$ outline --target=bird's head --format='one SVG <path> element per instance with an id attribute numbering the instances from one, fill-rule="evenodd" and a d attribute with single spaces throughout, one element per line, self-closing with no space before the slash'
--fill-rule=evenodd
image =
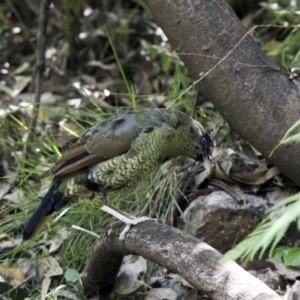
<path id="1" fill-rule="evenodd" d="M 185 131 L 186 131 L 184 136 L 187 137 L 187 140 L 182 140 L 182 145 L 184 148 L 185 155 L 191 158 L 202 162 L 204 167 L 208 174 L 210 174 L 212 170 L 211 162 L 210 161 L 211 139 L 201 124 L 193 119 L 190 119 L 190 123 L 185 127 Z"/>

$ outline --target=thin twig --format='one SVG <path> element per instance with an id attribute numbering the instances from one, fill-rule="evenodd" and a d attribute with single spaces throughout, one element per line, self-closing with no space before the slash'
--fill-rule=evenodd
<path id="1" fill-rule="evenodd" d="M 46 37 L 46 32 L 48 16 L 47 12 L 49 7 L 49 0 L 41 0 L 40 4 L 39 17 L 39 28 L 37 36 L 37 40 L 36 63 L 36 71 L 35 90 L 35 94 L 34 98 L 32 116 L 28 131 L 27 142 L 26 140 L 24 151 L 24 157 L 28 156 L 27 155 L 27 147 L 33 140 L 36 133 L 36 127 L 40 105 L 41 91 L 41 86 L 43 73 L 45 69 L 45 59 Z"/>
<path id="2" fill-rule="evenodd" d="M 256 27 L 254 27 L 246 33 L 235 45 L 227 54 L 214 65 L 211 69 L 206 72 L 202 72 L 199 74 L 200 76 L 201 77 L 194 82 L 184 91 L 175 99 L 171 102 L 167 108 L 171 107 L 171 105 L 172 105 L 179 99 L 188 91 L 206 77 L 215 69 L 229 57 L 234 51 L 242 42 Z"/>
<path id="3" fill-rule="evenodd" d="M 216 68 L 222 63 L 226 60 L 228 62 L 228 58 L 233 52 L 241 43 L 244 39 L 248 37 L 252 32 L 258 28 L 265 27 L 280 27 L 287 28 L 283 26 L 267 25 L 256 25 L 246 32 L 242 37 L 228 53 L 222 58 L 213 57 L 215 58 L 213 59 L 220 59 L 211 69 L 204 73 L 200 73 L 200 78 L 198 79 L 194 82 L 176 98 L 169 104 L 167 108 L 169 108 L 179 99 L 187 92 L 206 77 Z M 236 63 L 245 65 L 249 67 L 253 67 L 268 68 L 288 74 L 289 73 L 285 72 L 279 68 L 277 68 L 267 64 L 263 61 L 259 55 L 258 54 L 259 59 L 263 62 L 263 65 L 250 65 L 240 62 L 233 61 Z M 189 54 L 177 52 L 180 56 L 185 55 L 197 55 L 205 57 L 214 58 L 208 56 L 197 54 L 189 53 Z M 300 27 L 296 26 L 293 27 L 299 28 Z M 229 60 L 232 61 L 234 60 Z"/>
<path id="4" fill-rule="evenodd" d="M 199 89 L 196 96 L 194 99 L 194 101 L 191 113 L 190 114 L 191 117 L 194 118 L 196 112 L 196 108 L 199 97 L 200 99 L 201 93 Z"/>

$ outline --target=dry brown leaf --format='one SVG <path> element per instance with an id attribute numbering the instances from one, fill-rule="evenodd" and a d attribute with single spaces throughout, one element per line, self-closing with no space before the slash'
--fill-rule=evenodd
<path id="1" fill-rule="evenodd" d="M 32 77 L 30 76 L 15 76 L 15 83 L 14 85 L 11 93 L 10 96 L 14 98 L 15 97 L 21 93 L 24 88 L 32 81 Z"/>
<path id="2" fill-rule="evenodd" d="M 39 273 L 44 276 L 47 277 L 49 277 L 61 275 L 63 274 L 63 271 L 58 262 L 54 257 L 50 256 L 42 258 L 41 258 L 38 263 L 39 265 Z"/>
<path id="3" fill-rule="evenodd" d="M 249 143 L 245 142 L 241 142 L 240 145 L 242 149 L 242 153 L 249 158 L 249 159 L 252 163 L 261 164 L 261 162 L 258 158 L 258 153 Z"/>
<path id="4" fill-rule="evenodd" d="M 242 175 L 238 174 L 232 174 L 231 177 L 237 181 L 251 185 L 260 185 L 271 179 L 273 177 L 281 173 L 281 171 L 276 167 L 271 167 L 271 168 L 265 171 L 260 172 L 253 174 Z"/>
<path id="5" fill-rule="evenodd" d="M 204 182 L 204 181 L 208 176 L 206 171 L 205 170 L 195 176 L 195 181 L 196 187 L 197 187 Z"/>
<path id="6" fill-rule="evenodd" d="M 262 165 L 261 164 L 257 170 L 252 171 L 256 173 L 248 174 L 237 174 L 239 173 L 230 174 L 230 170 L 232 165 L 231 166 L 230 161 L 223 161 L 221 165 L 218 161 L 215 164 L 214 177 L 221 180 L 231 183 L 237 182 L 244 183 L 250 185 L 261 185 L 275 176 L 281 173 L 281 171 L 276 167 L 272 167 L 268 169 L 266 169 L 267 167 Z M 224 171 L 224 166 L 226 169 L 226 171 Z"/>
<path id="7" fill-rule="evenodd" d="M 215 165 L 215 167 L 214 171 L 213 176 L 218 179 L 223 180 L 229 183 L 235 183 L 235 180 L 234 180 L 224 172 L 219 164 L 219 162 L 216 162 Z"/>
<path id="8" fill-rule="evenodd" d="M 68 232 L 66 228 L 62 228 L 56 236 L 47 243 L 48 244 L 50 245 L 49 250 L 49 254 L 50 254 L 58 250 L 65 240 L 70 236 L 70 232 Z"/>
<path id="9" fill-rule="evenodd" d="M 12 95 L 10 94 L 14 91 L 12 89 L 7 86 L 3 85 L 5 84 L 0 84 L 0 92 L 2 92 L 7 95 Z M 2 115 L 4 113 L 7 111 L 3 110 L 3 113 L 1 112 Z"/>
<path id="10" fill-rule="evenodd" d="M 45 300 L 47 296 L 47 293 L 49 289 L 51 282 L 51 278 L 49 277 L 45 277 L 42 282 L 41 289 L 41 300 Z"/>
<path id="11" fill-rule="evenodd" d="M 27 62 L 24 62 L 17 68 L 11 73 L 14 75 L 19 75 L 29 70 L 30 67 L 30 63 L 26 61 Z"/>
<path id="12" fill-rule="evenodd" d="M 3 196 L 7 194 L 12 187 L 12 184 L 10 182 L 6 181 L 1 181 L 0 184 L 0 200 L 2 200 Z"/>
<path id="13" fill-rule="evenodd" d="M 4 265 L 0 264 L 0 274 L 5 278 L 6 282 L 12 285 L 13 286 L 17 286 L 21 284 L 26 278 L 26 276 L 22 269 L 18 268 L 10 268 Z"/>
<path id="14" fill-rule="evenodd" d="M 14 190 L 12 193 L 8 194 L 7 194 L 2 198 L 8 201 L 13 203 L 18 204 L 20 203 L 20 200 L 24 199 L 25 195 L 24 191 L 20 190 L 21 189 L 18 189 Z"/>
<path id="15" fill-rule="evenodd" d="M 89 66 L 98 67 L 102 69 L 107 71 L 108 70 L 116 70 L 117 68 L 117 64 L 114 63 L 110 64 L 105 64 L 99 61 L 90 61 L 85 65 Z"/>
<path id="16" fill-rule="evenodd" d="M 16 247 L 21 244 L 22 240 L 23 239 L 5 239 L 0 242 L 0 251 L 2 251 L 15 248 Z"/>

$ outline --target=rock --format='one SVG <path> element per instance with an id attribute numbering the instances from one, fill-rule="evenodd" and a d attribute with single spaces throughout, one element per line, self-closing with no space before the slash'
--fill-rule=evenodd
<path id="1" fill-rule="evenodd" d="M 200 196 L 190 204 L 184 213 L 184 217 L 187 221 L 186 230 L 195 236 L 201 239 L 222 253 L 226 252 L 239 242 L 257 226 L 264 216 L 265 210 L 264 200 L 256 196 L 245 194 L 245 201 L 246 205 L 240 205 L 229 195 L 223 191 L 217 191 L 205 196 Z"/>

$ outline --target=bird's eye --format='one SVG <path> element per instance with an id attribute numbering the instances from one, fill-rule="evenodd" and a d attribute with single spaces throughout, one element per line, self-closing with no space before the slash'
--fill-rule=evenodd
<path id="1" fill-rule="evenodd" d="M 201 142 L 201 144 L 205 146 L 206 145 L 208 145 L 208 141 L 206 137 L 202 137 Z"/>

